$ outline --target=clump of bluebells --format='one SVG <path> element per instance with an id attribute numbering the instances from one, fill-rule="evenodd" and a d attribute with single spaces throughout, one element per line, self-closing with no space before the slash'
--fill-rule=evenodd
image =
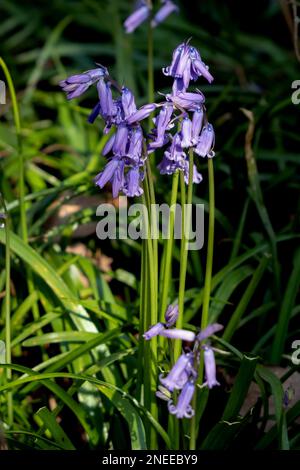
<path id="1" fill-rule="evenodd" d="M 204 352 L 205 380 L 203 385 L 211 389 L 215 386 L 220 385 L 216 378 L 216 367 L 214 351 L 206 341 L 210 336 L 223 329 L 223 326 L 217 323 L 209 325 L 197 334 L 191 331 L 182 329 L 172 328 L 176 323 L 178 316 L 178 305 L 173 306 L 171 304 L 167 309 L 165 316 L 165 323 L 160 322 L 150 328 L 145 332 L 143 336 L 146 341 L 158 335 L 172 339 L 179 339 L 186 342 L 190 345 L 188 352 L 183 352 L 177 360 L 170 371 L 166 376 L 160 375 L 160 384 L 156 393 L 157 397 L 162 399 L 168 401 L 168 410 L 178 418 L 190 418 L 195 414 L 191 404 L 195 390 L 198 373 L 201 348 Z M 180 390 L 176 405 L 170 394 L 178 390 Z"/>
<path id="2" fill-rule="evenodd" d="M 101 154 L 109 158 L 105 167 L 95 178 L 95 184 L 101 188 L 111 182 L 112 194 L 114 198 L 121 192 L 129 197 L 140 196 L 143 192 L 142 182 L 145 176 L 146 161 L 155 150 L 164 149 L 162 159 L 158 165 L 161 175 L 171 175 L 179 171 L 183 173 L 185 184 L 199 183 L 203 180 L 194 163 L 190 171 L 190 152 L 204 158 L 212 158 L 215 138 L 213 126 L 207 120 L 204 95 L 199 89 L 190 89 L 190 84 L 203 76 L 210 84 L 213 79 L 198 50 L 187 41 L 182 43 L 174 50 L 171 64 L 163 69 L 164 75 L 173 78 L 172 88 L 159 103 L 148 103 L 138 109 L 132 91 L 125 86 L 120 87 L 112 78 L 106 68 L 100 65 L 95 69 L 68 78 L 59 83 L 70 100 L 79 97 L 95 84 L 98 94 L 98 100 L 88 119 L 92 124 L 99 115 L 105 122 L 103 133 L 109 136 Z M 166 338 L 183 340 L 190 345 L 188 351 L 182 353 L 166 376 L 161 376 L 157 396 L 168 401 L 169 412 L 179 418 L 191 418 L 194 413 L 191 404 L 197 381 L 201 349 L 203 350 L 206 382 L 202 384 L 211 388 L 218 384 L 216 377 L 216 367 L 214 353 L 206 339 L 224 327 L 216 323 L 211 325 L 198 333 L 174 327 L 178 316 L 178 306 L 168 306 L 165 316 L 165 322 L 158 322 L 143 334 L 146 341 L 158 335 Z M 126 32 L 131 32 L 150 16 L 150 2 L 142 1 L 125 22 Z M 166 0 L 152 19 L 151 24 L 154 27 L 178 8 L 170 0 Z M 153 114 L 153 127 L 149 134 L 144 131 L 141 122 Z M 181 391 L 175 403 L 171 396 L 177 389 Z"/>
<path id="3" fill-rule="evenodd" d="M 121 190 L 127 197 L 139 196 L 144 192 L 140 185 L 144 177 L 144 166 L 147 155 L 143 150 L 144 136 L 140 121 L 149 116 L 156 109 L 156 104 L 148 104 L 137 110 L 133 93 L 126 86 L 121 88 L 110 77 L 105 67 L 99 66 L 99 68 L 79 75 L 72 76 L 59 83 L 67 94 L 67 99 L 72 99 L 81 95 L 92 85 L 96 83 L 98 94 L 98 102 L 92 111 L 88 119 L 90 123 L 94 122 L 99 114 L 105 122 L 104 134 L 108 134 L 113 127 L 115 132 L 110 136 L 102 152 L 102 156 L 110 155 L 110 159 L 103 171 L 95 177 L 95 182 L 101 189 L 109 182 L 111 183 L 113 198 L 117 197 Z M 113 98 L 112 88 L 117 92 L 117 97 Z"/>
<path id="4" fill-rule="evenodd" d="M 173 174 L 178 170 L 183 171 L 186 183 L 188 183 L 189 175 L 189 163 L 188 152 L 191 148 L 198 156 L 211 158 L 215 155 L 213 150 L 215 137 L 212 125 L 207 121 L 205 105 L 205 98 L 202 92 L 198 90 L 191 92 L 187 90 L 191 81 L 195 81 L 202 76 L 211 83 L 213 78 L 197 50 L 187 42 L 179 45 L 173 53 L 171 65 L 163 69 L 164 74 L 174 79 L 171 93 L 165 96 L 166 100 L 163 104 L 158 116 L 155 120 L 155 127 L 151 135 L 152 141 L 147 148 L 149 152 L 169 144 L 158 167 L 161 174 Z M 194 164 L 193 173 L 193 184 L 202 182 L 202 177 Z M 174 128 L 178 130 L 173 134 L 169 131 Z M 177 120 L 178 126 L 173 125 Z"/>
<path id="5" fill-rule="evenodd" d="M 213 78 L 196 48 L 192 47 L 188 41 L 181 44 L 174 50 L 171 65 L 163 69 L 164 74 L 174 79 L 171 93 L 165 95 L 165 100 L 159 103 L 149 103 L 137 109 L 134 96 L 131 90 L 124 86 L 120 87 L 110 76 L 106 68 L 99 65 L 97 69 L 90 70 L 81 74 L 74 75 L 60 82 L 60 85 L 67 94 L 68 99 L 77 98 L 87 91 L 90 86 L 96 85 L 98 94 L 98 101 L 88 119 L 92 124 L 99 115 L 105 121 L 104 134 L 111 133 L 102 152 L 103 156 L 108 156 L 109 160 L 103 171 L 98 174 L 95 179 L 96 185 L 102 188 L 110 181 L 113 197 L 117 197 L 120 191 L 128 197 L 140 196 L 143 192 L 142 183 L 145 173 L 145 161 L 157 149 L 166 147 L 162 160 L 158 166 L 160 173 L 170 175 L 178 171 L 182 171 L 187 185 L 189 181 L 189 159 L 188 154 L 189 148 L 199 156 L 210 158 L 214 156 L 214 131 L 212 125 L 207 121 L 205 105 L 205 97 L 200 90 L 187 91 L 191 81 L 195 81 L 202 76 L 211 83 Z M 154 126 L 149 135 L 145 134 L 140 122 L 151 115 L 157 108 L 160 112 L 153 118 Z M 194 164 L 193 171 L 193 184 L 202 182 L 202 177 Z"/>

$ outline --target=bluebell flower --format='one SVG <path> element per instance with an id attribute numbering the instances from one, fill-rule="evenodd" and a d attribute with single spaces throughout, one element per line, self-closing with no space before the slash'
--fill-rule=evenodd
<path id="1" fill-rule="evenodd" d="M 184 386 L 178 398 L 176 406 L 171 399 L 168 404 L 168 409 L 170 413 L 175 415 L 178 419 L 187 418 L 191 418 L 194 414 L 194 410 L 190 404 L 194 394 L 195 390 L 195 385 L 194 380 L 188 380 Z"/>
<path id="2" fill-rule="evenodd" d="M 175 106 L 179 109 L 181 109 L 189 111 L 194 111 L 198 109 L 200 105 L 201 105 L 205 102 L 205 98 L 203 94 L 199 90 L 197 93 L 193 92 L 194 93 L 188 92 L 181 92 L 175 95 L 172 94 L 166 95 L 167 100 L 173 102 L 174 106 Z"/>
<path id="3" fill-rule="evenodd" d="M 176 305 L 169 305 L 165 313 L 165 317 L 166 327 L 168 327 L 168 328 L 174 325 L 176 322 L 178 318 L 179 312 L 178 304 L 174 304 Z"/>
<path id="4" fill-rule="evenodd" d="M 142 155 L 143 147 L 143 132 L 141 126 L 138 125 L 137 127 L 131 129 L 129 136 L 129 143 L 130 141 L 126 155 L 130 159 L 137 164 L 143 164 L 143 159 Z"/>
<path id="5" fill-rule="evenodd" d="M 116 110 L 116 109 L 114 105 L 112 94 L 110 82 L 106 82 L 103 78 L 98 81 L 97 86 L 98 93 L 100 105 L 100 112 L 102 116 L 105 120 L 111 117 L 115 114 Z"/>
<path id="6" fill-rule="evenodd" d="M 200 342 L 206 339 L 211 336 L 217 332 L 222 330 L 223 329 L 223 325 L 217 323 L 213 323 L 213 324 L 208 325 L 205 329 L 199 332 L 196 338 L 198 342 Z"/>
<path id="7" fill-rule="evenodd" d="M 215 386 L 220 385 L 216 378 L 216 365 L 215 360 L 214 353 L 213 349 L 207 346 L 205 346 L 204 351 L 204 358 L 205 374 L 206 382 L 202 385 L 207 385 L 210 389 L 214 387 Z"/>
<path id="8" fill-rule="evenodd" d="M 137 122 L 141 121 L 150 116 L 151 113 L 155 110 L 157 106 L 155 103 L 150 103 L 152 104 L 147 104 L 138 109 L 136 112 L 129 116 L 126 120 L 127 124 L 131 125 Z"/>
<path id="9" fill-rule="evenodd" d="M 143 336 L 145 340 L 149 340 L 158 335 L 165 329 L 165 325 L 162 323 L 160 322 L 150 327 L 143 335 Z"/>
<path id="10" fill-rule="evenodd" d="M 130 168 L 129 169 L 125 178 L 125 183 L 123 189 L 124 194 L 129 197 L 133 197 L 142 195 L 143 194 L 143 190 L 140 185 L 143 179 L 144 174 L 141 172 L 139 166 L 134 166 Z"/>
<path id="11" fill-rule="evenodd" d="M 62 88 L 67 94 L 67 99 L 71 100 L 80 96 L 92 85 L 98 81 L 101 78 L 108 75 L 108 70 L 104 67 L 100 66 L 96 69 L 89 70 L 81 74 L 73 75 L 64 80 L 60 81 L 59 84 Z"/>
<path id="12" fill-rule="evenodd" d="M 182 141 L 180 133 L 176 133 L 173 138 L 172 141 L 171 145 L 168 150 L 167 149 L 165 153 L 167 158 L 173 161 L 175 161 L 180 162 L 186 155 L 182 147 Z"/>
<path id="13" fill-rule="evenodd" d="M 115 140 L 116 136 L 115 132 L 108 140 L 103 148 L 102 153 L 103 156 L 106 156 L 112 150 Z"/>
<path id="14" fill-rule="evenodd" d="M 164 0 L 162 1 L 163 5 L 157 12 L 151 22 L 151 26 L 154 27 L 163 22 L 170 14 L 174 12 L 178 12 L 179 10 L 178 6 L 172 1 L 170 0 Z"/>
<path id="15" fill-rule="evenodd" d="M 181 140 L 181 144 L 182 148 L 188 148 L 192 146 L 192 123 L 188 116 L 189 115 L 185 115 L 182 121 L 181 126 L 181 134 L 180 132 Z"/>
<path id="16" fill-rule="evenodd" d="M 171 118 L 173 112 L 173 108 L 171 104 L 165 104 L 161 109 L 158 116 L 155 120 L 155 124 L 157 132 L 156 131 L 156 136 L 153 142 L 151 142 L 151 149 L 158 148 L 164 145 L 165 139 L 165 133 L 168 128 L 170 124 Z"/>
<path id="17" fill-rule="evenodd" d="M 210 73 L 207 66 L 205 64 L 201 59 L 201 57 L 197 49 L 191 46 L 187 43 L 181 43 L 175 50 L 173 54 L 172 62 L 170 66 L 163 69 L 163 74 L 171 76 L 176 79 L 180 79 L 179 83 L 176 84 L 176 86 L 187 88 L 189 85 L 190 80 L 196 80 L 203 75 L 210 83 L 213 81 L 213 77 Z"/>
<path id="18" fill-rule="evenodd" d="M 189 168 L 190 164 L 188 159 L 186 159 L 182 162 L 181 169 L 183 170 L 185 183 L 188 184 L 189 184 Z M 193 182 L 194 184 L 198 184 L 202 182 L 203 178 L 200 172 L 199 173 L 195 164 L 193 166 Z"/>
<path id="19" fill-rule="evenodd" d="M 161 175 L 171 175 L 175 173 L 177 171 L 182 169 L 181 162 L 172 160 L 167 157 L 171 154 L 169 152 L 165 152 L 163 157 L 161 161 L 157 166 Z"/>
<path id="20" fill-rule="evenodd" d="M 173 328 L 174 329 L 167 329 L 163 330 L 160 334 L 165 337 L 173 339 L 179 339 L 183 341 L 190 342 L 194 342 L 196 337 L 195 333 L 189 330 Z"/>
<path id="21" fill-rule="evenodd" d="M 123 123 L 118 126 L 112 148 L 114 155 L 119 156 L 125 156 L 126 154 L 129 133 L 129 129 L 125 123 Z"/>
<path id="22" fill-rule="evenodd" d="M 212 125 L 208 123 L 206 126 L 204 126 L 199 137 L 197 144 L 194 151 L 198 155 L 202 157 L 213 157 L 214 155 L 213 149 L 215 141 L 215 135 L 214 130 Z"/>
<path id="23" fill-rule="evenodd" d="M 192 144 L 195 145 L 198 143 L 199 136 L 202 128 L 203 119 L 204 115 L 203 107 L 201 106 L 194 111 L 192 121 L 192 127 L 191 136 Z"/>
<path id="24" fill-rule="evenodd" d="M 122 87 L 122 105 L 125 119 L 133 114 L 137 111 L 134 95 L 130 89 L 126 87 Z"/>
<path id="25" fill-rule="evenodd" d="M 119 191 L 123 188 L 124 182 L 124 168 L 125 164 L 123 160 L 117 157 L 113 157 L 106 165 L 103 171 L 98 174 L 95 178 L 95 184 L 102 189 L 109 181 L 112 185 L 112 192 L 113 198 L 117 197 Z"/>
<path id="26" fill-rule="evenodd" d="M 150 14 L 150 10 L 147 4 L 147 2 L 143 1 L 142 1 L 129 17 L 125 20 L 124 25 L 126 32 L 127 33 L 131 33 L 139 26 L 145 21 L 146 21 Z"/>
<path id="27" fill-rule="evenodd" d="M 162 385 L 170 391 L 172 392 L 175 389 L 182 389 L 188 379 L 190 373 L 192 354 L 188 353 L 189 354 L 182 354 L 178 359 L 166 377 L 160 375 L 159 379 Z"/>

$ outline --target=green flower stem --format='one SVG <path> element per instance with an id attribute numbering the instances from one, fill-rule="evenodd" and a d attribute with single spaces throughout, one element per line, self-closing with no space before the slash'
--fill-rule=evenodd
<path id="1" fill-rule="evenodd" d="M 25 194 L 24 167 L 24 160 L 22 144 L 21 125 L 20 114 L 15 90 L 12 78 L 4 60 L 0 56 L 0 65 L 4 73 L 8 86 L 11 98 L 16 133 L 19 162 L 19 202 L 20 214 L 21 236 L 24 242 L 28 244 L 28 236 L 26 216 Z M 26 273 L 29 295 L 35 291 L 34 286 L 32 272 L 30 269 L 26 268 Z M 39 320 L 39 310 L 36 302 L 34 302 L 32 308 L 34 320 Z"/>
<path id="2" fill-rule="evenodd" d="M 151 166 L 147 158 L 146 163 L 147 182 L 149 190 L 149 204 L 148 211 L 150 218 L 150 223 L 151 221 L 150 227 L 155 227 L 154 231 L 156 232 L 156 226 L 158 231 L 156 207 L 155 209 L 156 202 L 153 179 L 151 168 Z M 154 233 L 153 240 L 152 238 L 153 250 L 154 273 L 155 287 L 155 291 L 156 301 L 157 303 L 158 281 L 158 239 L 159 233 Z"/>
<path id="3" fill-rule="evenodd" d="M 147 37 L 148 45 L 148 98 L 148 102 L 153 104 L 154 100 L 154 77 L 153 56 L 153 29 L 151 26 L 151 22 L 149 19 L 148 26 L 148 39 Z M 153 127 L 152 116 L 151 114 L 149 117 L 149 130 Z"/>
<path id="4" fill-rule="evenodd" d="M 12 78 L 10 73 L 3 59 L 0 56 L 0 64 L 3 70 L 8 86 L 11 98 L 14 120 L 16 130 L 19 161 L 19 198 L 21 229 L 21 235 L 24 242 L 27 243 L 28 241 L 27 225 L 26 220 L 25 194 L 24 173 L 24 161 L 22 147 L 21 125 L 19 109 L 14 86 Z"/>
<path id="5" fill-rule="evenodd" d="M 165 312 L 167 307 L 171 276 L 172 253 L 173 249 L 174 237 L 175 210 L 171 210 L 169 218 L 169 236 L 165 242 L 165 251 L 164 262 L 162 268 L 163 271 L 162 280 L 161 307 L 160 312 L 160 321 L 164 322 L 164 318 Z M 170 208 L 176 205 L 178 190 L 178 185 L 179 173 L 177 172 L 173 175 L 172 182 L 172 187 L 170 203 Z"/>
<path id="6" fill-rule="evenodd" d="M 186 229 L 190 227 L 191 217 L 191 209 L 193 190 L 193 168 L 194 162 L 193 153 L 193 149 L 190 149 L 189 154 L 189 181 L 187 195 L 187 199 L 183 172 L 180 172 L 181 201 L 182 217 L 181 243 L 180 258 L 179 290 L 178 299 L 179 316 L 176 325 L 177 328 L 182 328 L 183 322 L 184 305 L 185 289 L 188 254 L 188 240 L 186 234 Z M 181 341 L 176 339 L 174 350 L 174 354 L 175 362 L 178 358 L 181 350 Z"/>
<path id="7" fill-rule="evenodd" d="M 157 322 L 157 263 L 155 260 L 155 250 L 150 230 L 151 208 L 151 202 L 153 195 L 149 186 L 149 180 L 151 180 L 151 174 L 144 179 L 144 193 L 142 197 L 142 202 L 147 210 L 146 219 L 148 224 L 147 231 L 147 238 L 142 242 L 146 244 L 145 255 L 145 283 L 147 283 L 147 297 L 143 299 L 144 308 L 143 317 L 144 331 Z M 154 338 L 150 341 L 144 343 L 144 380 L 145 384 L 144 391 L 144 396 L 145 406 L 156 420 L 158 416 L 158 412 L 155 393 L 157 385 L 157 338 Z M 147 435 L 150 449 L 157 449 L 157 436 L 153 427 L 147 427 Z M 141 293 L 142 297 L 146 295 L 145 291 Z"/>
<path id="8" fill-rule="evenodd" d="M 145 330 L 146 322 L 145 313 L 146 311 L 145 302 L 148 296 L 147 291 L 147 285 L 145 272 L 146 260 L 146 251 L 147 247 L 145 241 L 146 240 L 142 240 L 141 261 L 140 289 L 140 307 L 139 330 L 139 338 L 140 338 L 138 350 L 138 366 L 137 389 L 137 396 L 140 397 L 141 402 L 143 402 L 144 384 L 144 366 L 143 362 L 144 352 L 144 341 L 142 340 L 142 336 Z"/>
<path id="9" fill-rule="evenodd" d="M 11 299 L 10 276 L 10 239 L 9 216 L 4 199 L 1 194 L 2 205 L 3 205 L 5 216 L 5 285 L 5 348 L 6 354 L 5 359 L 7 364 L 11 364 Z M 13 423 L 13 398 L 12 391 L 7 393 L 7 424 L 11 427 Z M 6 378 L 8 382 L 12 379 L 12 371 L 9 367 L 6 371 Z"/>
<path id="10" fill-rule="evenodd" d="M 212 271 L 213 263 L 214 239 L 215 208 L 215 200 L 214 177 L 213 160 L 211 157 L 208 161 L 209 194 L 209 215 L 208 238 L 208 243 L 206 267 L 202 309 L 201 326 L 201 330 L 205 328 L 208 324 L 209 316 L 209 309 L 211 290 Z M 196 446 L 197 428 L 198 424 L 196 419 L 197 413 L 197 399 L 198 389 L 196 389 L 196 393 L 194 395 L 192 405 L 195 411 L 195 415 L 191 418 L 190 439 L 190 450 L 195 450 Z M 198 379 L 197 384 L 202 384 L 203 380 L 203 372 L 204 368 L 203 355 L 201 352 Z"/>
<path id="11" fill-rule="evenodd" d="M 215 201 L 214 178 L 213 160 L 211 157 L 208 161 L 209 190 L 209 216 L 208 239 L 208 244 L 207 259 L 205 277 L 204 291 L 203 296 L 203 303 L 201 323 L 201 329 L 205 329 L 208 324 L 209 307 L 211 290 L 212 269 L 213 265 L 214 238 L 215 209 Z"/>

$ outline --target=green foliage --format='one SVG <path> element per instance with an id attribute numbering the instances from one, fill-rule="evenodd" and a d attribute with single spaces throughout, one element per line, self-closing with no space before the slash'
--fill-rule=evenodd
<path id="1" fill-rule="evenodd" d="M 7 104 L 0 107 L 0 186 L 9 213 L 11 268 L 10 280 L 12 365 L 5 365 L 5 237 L 5 231 L 0 228 L 0 417 L 10 449 L 143 449 L 148 447 L 148 434 L 155 433 L 160 448 L 173 448 L 164 407 L 159 407 L 158 416 L 153 416 L 139 399 L 143 385 L 143 373 L 138 352 L 141 245 L 129 240 L 100 241 L 95 237 L 96 206 L 111 197 L 108 189 L 101 193 L 94 187 L 93 178 L 103 166 L 104 158 L 100 154 L 107 137 L 102 137 L 102 121 L 91 127 L 85 120 L 96 98 L 90 92 L 84 101 L 67 102 L 56 83 L 70 74 L 92 68 L 95 61 L 109 66 L 111 76 L 133 88 L 138 95 L 138 105 L 147 102 L 147 64 L 146 27 L 140 27 L 133 36 L 123 34 L 122 21 L 131 10 L 132 2 L 95 0 L 71 1 L 29 2 L 2 0 L 0 5 L 1 27 L 1 54 L 11 74 L 22 121 L 17 122 L 13 97 L 8 94 Z M 156 91 L 167 92 L 171 82 L 160 73 L 161 67 L 169 64 L 171 52 L 176 45 L 191 36 L 216 79 L 211 87 L 203 86 L 217 137 L 214 163 L 216 200 L 214 260 L 208 321 L 217 321 L 225 326 L 223 337 L 215 338 L 220 388 L 209 392 L 199 389 L 197 448 L 212 449 L 299 449 L 299 428 L 300 402 L 292 398 L 286 409 L 282 404 L 287 384 L 269 368 L 269 364 L 280 366 L 290 375 L 299 373 L 291 363 L 292 341 L 299 338 L 299 199 L 299 107 L 291 103 L 291 83 L 298 78 L 298 66 L 279 4 L 253 2 L 253 27 L 249 27 L 250 6 L 234 11 L 223 2 L 194 2 L 191 10 L 181 1 L 181 13 L 170 18 L 154 32 L 154 60 Z M 200 327 L 203 298 L 206 249 L 189 257 L 184 302 L 184 326 L 196 330 Z M 175 274 L 167 291 L 169 303 L 178 297 L 180 243 L 176 241 L 172 253 Z M 193 203 L 203 203 L 208 211 L 208 174 L 204 161 L 196 161 L 205 179 L 194 191 Z M 167 202 L 171 192 L 171 180 L 153 174 L 159 202 Z M 249 411 L 241 415 L 241 410 L 253 383 L 258 385 L 260 393 Z M 189 426 L 180 423 L 180 446 L 188 448 Z M 24 201 L 20 203 L 20 151 L 24 164 Z M 13 399 L 13 423 L 9 422 L 7 398 Z M 24 236 L 22 212 L 26 211 L 28 242 Z M 283 26 L 270 36 L 266 31 L 276 30 L 279 20 Z M 164 370 L 165 351 L 158 366 Z M 271 396 L 274 403 L 274 415 L 268 404 Z"/>

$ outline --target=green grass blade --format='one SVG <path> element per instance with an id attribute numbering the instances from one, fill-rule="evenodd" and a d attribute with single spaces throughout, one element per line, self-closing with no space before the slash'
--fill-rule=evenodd
<path id="1" fill-rule="evenodd" d="M 132 448 L 132 450 L 143 450 L 147 448 L 146 443 L 145 431 L 142 419 L 137 412 L 135 408 L 127 399 L 123 397 L 121 393 L 112 390 L 102 385 L 98 385 L 97 387 L 99 391 L 103 394 L 109 399 L 122 415 L 125 419 L 128 425 Z"/>
<path id="2" fill-rule="evenodd" d="M 257 288 L 268 265 L 269 261 L 269 256 L 264 255 L 259 265 L 253 275 L 247 288 L 241 298 L 240 301 L 232 315 L 229 322 L 226 327 L 223 336 L 224 339 L 229 342 L 238 326 L 241 319 L 248 306 L 248 305 L 254 294 L 256 289 Z"/>
<path id="3" fill-rule="evenodd" d="M 44 424 L 45 426 L 50 432 L 55 442 L 56 442 L 62 447 L 66 450 L 75 450 L 75 448 L 70 440 L 67 435 L 62 428 L 58 423 L 55 418 L 49 410 L 45 407 L 38 410 L 35 414 Z"/>
<path id="4" fill-rule="evenodd" d="M 280 310 L 279 317 L 276 327 L 276 330 L 271 352 L 271 361 L 274 363 L 279 363 L 281 359 L 282 354 L 284 350 L 285 342 L 287 337 L 289 321 L 291 316 L 292 311 L 300 285 L 300 251 L 299 249 L 294 257 L 294 265 L 293 270 L 290 277 L 283 297 L 282 305 Z"/>

